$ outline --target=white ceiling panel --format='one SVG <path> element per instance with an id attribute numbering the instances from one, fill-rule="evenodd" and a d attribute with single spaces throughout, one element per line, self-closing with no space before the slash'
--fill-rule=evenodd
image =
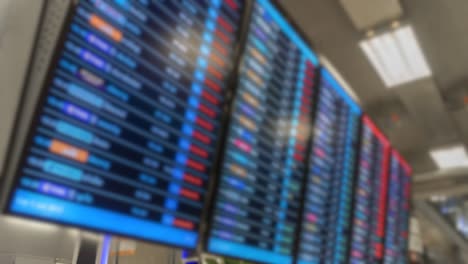
<path id="1" fill-rule="evenodd" d="M 382 23 L 392 19 L 400 17 L 403 13 L 403 11 L 399 0 L 339 0 L 351 19 L 355 27 L 359 30 L 365 30 Z"/>
<path id="2" fill-rule="evenodd" d="M 423 134 L 430 139 L 428 147 L 430 148 L 437 146 L 454 142 L 460 137 L 451 117 L 448 113 L 437 86 L 432 78 L 427 78 L 400 87 L 396 92 L 400 95 L 400 98 L 408 111 L 414 118 L 414 121 L 424 129 Z"/>

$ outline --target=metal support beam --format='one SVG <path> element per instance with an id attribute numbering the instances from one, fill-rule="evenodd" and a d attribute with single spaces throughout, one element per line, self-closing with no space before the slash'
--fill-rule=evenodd
<path id="1" fill-rule="evenodd" d="M 443 170 L 420 174 L 414 176 L 414 186 L 413 191 L 415 199 L 425 199 L 429 198 L 434 195 L 445 195 L 447 196 L 452 195 L 457 195 L 468 194 L 468 168 L 455 168 L 457 169 Z"/>
<path id="2" fill-rule="evenodd" d="M 444 170 L 440 170 L 421 174 L 418 174 L 414 176 L 414 181 L 416 184 L 421 183 L 432 181 L 443 180 L 456 180 L 468 176 L 468 167 L 460 167 L 462 168 L 457 168 Z"/>

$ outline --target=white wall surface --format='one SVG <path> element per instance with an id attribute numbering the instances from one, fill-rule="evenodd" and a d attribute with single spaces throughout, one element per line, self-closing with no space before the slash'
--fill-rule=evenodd
<path id="1" fill-rule="evenodd" d="M 35 37 L 36 30 L 39 22 L 41 8 L 44 0 L 0 0 L 0 171 L 2 171 L 6 148 L 9 141 L 9 136 L 12 126 L 17 105 L 31 53 Z"/>
<path id="2" fill-rule="evenodd" d="M 24 257 L 16 257 L 14 261 L 14 264 L 55 264 L 55 259 L 51 258 L 41 258 L 26 256 L 22 256 Z"/>
<path id="3" fill-rule="evenodd" d="M 10 217 L 0 216 L 0 256 L 17 256 L 29 259 L 47 260 L 58 258 L 72 260 L 74 252 L 75 246 L 79 241 L 79 232 L 74 230 L 66 229 L 57 226 L 29 221 Z M 23 264 L 35 264 L 35 262 L 27 263 Z M 1 264 L 4 262 L 0 261 Z"/>

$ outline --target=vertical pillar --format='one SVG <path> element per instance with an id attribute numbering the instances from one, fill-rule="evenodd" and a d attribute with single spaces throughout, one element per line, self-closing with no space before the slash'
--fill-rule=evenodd
<path id="1" fill-rule="evenodd" d="M 82 232 L 80 235 L 79 241 L 77 242 L 74 250 L 72 264 L 84 264 L 97 263 L 95 264 L 107 263 L 107 258 L 105 262 L 98 262 L 98 259 L 100 259 L 100 255 L 97 254 L 103 250 L 101 245 L 103 240 L 93 235 L 84 235 Z"/>

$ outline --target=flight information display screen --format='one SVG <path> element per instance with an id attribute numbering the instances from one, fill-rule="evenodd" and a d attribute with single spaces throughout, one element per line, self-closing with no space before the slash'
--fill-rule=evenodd
<path id="1" fill-rule="evenodd" d="M 355 165 L 357 157 L 356 153 L 361 114 L 360 108 L 344 91 L 328 71 L 322 70 L 322 78 L 320 90 L 318 94 L 317 110 L 315 114 L 312 148 L 309 162 L 309 173 L 305 201 L 304 214 L 300 239 L 298 264 L 323 263 L 345 263 L 347 256 L 347 248 L 350 229 L 350 222 L 352 199 L 352 193 Z"/>
<path id="2" fill-rule="evenodd" d="M 388 140 L 370 119 L 368 116 L 364 116 L 362 122 L 359 164 L 354 193 L 354 210 L 352 224 L 353 225 L 351 237 L 350 260 L 350 264 L 356 264 L 377 263 L 382 260 L 384 249 L 384 238 L 389 168 L 390 144 Z"/>
<path id="3" fill-rule="evenodd" d="M 212 170 L 225 96 L 227 78 L 234 69 L 232 63 L 244 6 L 241 0 L 183 0 L 177 1 L 81 0 L 73 7 L 69 23 L 65 26 L 64 39 L 35 113 L 35 119 L 10 197 L 9 213 L 189 248 L 196 247 L 207 182 Z"/>
<path id="4" fill-rule="evenodd" d="M 395 264 L 393 263 L 403 264 L 407 263 L 407 257 L 409 218 L 410 200 L 411 168 L 407 163 L 400 155 L 397 151 L 393 150 L 391 157 L 390 179 L 389 188 L 388 213 L 387 214 L 385 240 L 385 250 L 384 263 L 387 264 Z"/>
<path id="5" fill-rule="evenodd" d="M 222 171 L 212 219 L 212 224 L 207 246 L 209 252 L 258 262 L 284 264 L 293 263 L 293 250 L 300 219 L 300 213 L 302 186 L 305 174 L 305 160 L 309 136 L 315 68 L 318 62 L 316 55 L 312 52 L 306 43 L 272 3 L 266 0 L 259 0 L 254 2 L 247 42 L 239 75 L 237 93 L 234 101 Z"/>

